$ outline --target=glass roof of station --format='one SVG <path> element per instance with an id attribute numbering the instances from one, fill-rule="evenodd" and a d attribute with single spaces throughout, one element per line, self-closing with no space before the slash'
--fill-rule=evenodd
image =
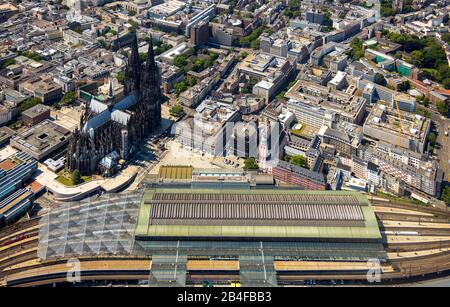
<path id="1" fill-rule="evenodd" d="M 137 218 L 142 197 L 142 193 L 123 193 L 119 194 L 107 194 L 100 198 L 96 197 L 85 201 L 65 204 L 56 210 L 51 212 L 41 219 L 39 237 L 38 256 L 42 261 L 51 258 L 69 258 L 81 256 L 112 255 L 128 255 L 132 253 L 134 241 L 134 231 L 136 226 Z"/>

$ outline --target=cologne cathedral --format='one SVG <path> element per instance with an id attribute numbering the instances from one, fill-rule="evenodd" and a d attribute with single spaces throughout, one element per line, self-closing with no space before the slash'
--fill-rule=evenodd
<path id="1" fill-rule="evenodd" d="M 134 38 L 131 48 L 131 53 L 128 59 L 125 75 L 124 98 L 115 103 L 111 80 L 109 87 L 109 93 L 107 101 L 99 101 L 94 98 L 88 103 L 80 121 L 80 128 L 74 131 L 70 139 L 67 155 L 66 166 L 69 171 L 79 170 L 82 175 L 110 172 L 104 169 L 110 167 L 112 158 L 126 160 L 137 151 L 147 136 L 158 127 L 161 119 L 161 102 L 160 75 L 154 57 L 152 39 L 149 40 L 149 48 L 146 61 L 141 63 L 138 51 L 137 38 Z"/>

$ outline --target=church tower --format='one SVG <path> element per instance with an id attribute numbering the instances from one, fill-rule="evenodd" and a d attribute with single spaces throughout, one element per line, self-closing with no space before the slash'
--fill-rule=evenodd
<path id="1" fill-rule="evenodd" d="M 95 97 L 86 107 L 80 120 L 80 127 L 70 137 L 67 159 L 67 167 L 69 171 L 79 170 L 82 175 L 89 175 L 99 171 L 104 172 L 103 165 L 98 165 L 102 158 L 114 151 L 120 154 L 122 159 L 127 159 L 137 151 L 143 144 L 146 137 L 158 127 L 161 119 L 161 107 L 162 95 L 160 87 L 160 74 L 154 58 L 153 45 L 150 39 L 146 63 L 141 63 L 138 51 L 138 42 L 135 36 L 131 45 L 131 53 L 129 57 L 125 73 L 125 97 L 115 104 L 114 97 L 114 90 L 112 80 L 109 80 L 107 94 L 108 98 L 106 102 L 97 101 L 93 104 Z"/>
<path id="2" fill-rule="evenodd" d="M 141 66 L 138 48 L 138 44 L 137 37 L 135 36 L 131 45 L 131 55 L 129 56 L 125 74 L 125 95 L 128 95 L 140 90 L 140 81 L 141 77 L 140 74 Z"/>
<path id="3" fill-rule="evenodd" d="M 141 94 L 142 106 L 147 116 L 147 121 L 146 126 L 144 130 L 148 131 L 152 130 L 158 126 L 160 122 L 161 118 L 161 99 L 162 95 L 160 85 L 161 84 L 160 77 L 160 73 L 154 57 L 153 42 L 152 38 L 150 36 L 148 51 L 146 61 L 143 66 L 141 84 Z"/>

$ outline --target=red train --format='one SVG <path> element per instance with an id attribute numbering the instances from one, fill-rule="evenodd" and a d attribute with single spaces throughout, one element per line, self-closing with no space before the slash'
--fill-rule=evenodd
<path id="1" fill-rule="evenodd" d="M 2 247 L 10 245 L 16 242 L 18 242 L 38 235 L 38 233 L 36 232 L 32 232 L 34 233 L 25 234 L 14 237 L 4 241 L 0 243 L 0 247 Z"/>

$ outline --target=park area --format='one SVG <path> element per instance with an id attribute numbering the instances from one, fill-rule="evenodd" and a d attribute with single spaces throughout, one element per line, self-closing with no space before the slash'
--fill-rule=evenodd
<path id="1" fill-rule="evenodd" d="M 68 170 L 62 170 L 62 171 L 58 173 L 58 177 L 55 180 L 67 187 L 71 187 L 86 183 L 92 180 L 92 176 L 82 176 L 76 171 L 72 173 L 67 171 Z"/>

